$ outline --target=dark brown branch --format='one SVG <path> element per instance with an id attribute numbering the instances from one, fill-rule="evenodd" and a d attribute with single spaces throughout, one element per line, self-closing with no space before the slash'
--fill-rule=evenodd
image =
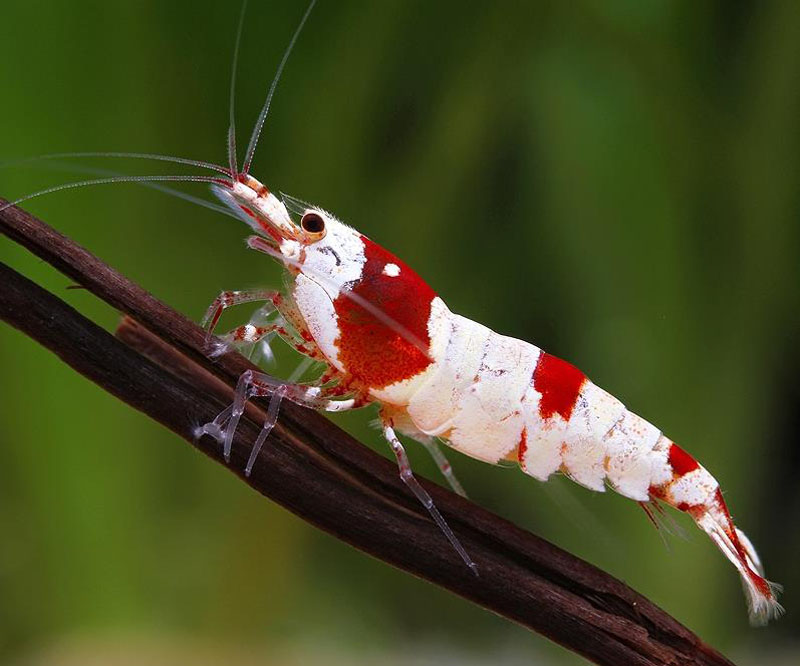
<path id="1" fill-rule="evenodd" d="M 430 581 L 544 635 L 600 665 L 722 665 L 731 663 L 651 602 L 606 573 L 447 490 L 423 481 L 444 515 L 480 568 L 480 577 L 474 578 L 398 478 L 394 464 L 365 448 L 319 414 L 286 402 L 280 418 L 249 479 L 241 474 L 259 427 L 257 407 L 247 413 L 236 434 L 230 470 L 259 492 L 322 529 L 372 555 Z M 126 322 L 117 339 L 44 290 L 5 267 L 0 267 L 0 317 L 59 355 L 67 363 L 122 400 L 154 418 L 223 465 L 218 445 L 209 439 L 193 440 L 193 427 L 214 417 L 229 401 L 231 386 L 250 363 L 235 353 L 212 362 L 203 355 L 203 331 L 59 233 L 25 212 L 12 207 L 0 213 L 0 230 L 114 306 L 142 323 L 148 331 Z"/>

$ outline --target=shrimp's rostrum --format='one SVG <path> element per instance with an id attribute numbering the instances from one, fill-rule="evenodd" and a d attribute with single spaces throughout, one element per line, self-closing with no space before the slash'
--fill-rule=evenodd
<path id="1" fill-rule="evenodd" d="M 284 388 L 286 398 L 320 409 L 337 410 L 378 403 L 384 432 L 398 460 L 404 480 L 421 499 L 470 568 L 478 570 L 412 474 L 395 430 L 430 446 L 436 437 L 468 456 L 493 464 L 509 459 L 517 461 L 523 472 L 543 482 L 558 471 L 591 490 L 602 492 L 607 486 L 637 502 L 662 501 L 690 515 L 738 570 L 744 586 L 753 623 L 762 624 L 780 612 L 775 585 L 766 581 L 754 546 L 734 524 L 716 480 L 693 457 L 570 364 L 529 343 L 493 332 L 483 325 L 453 313 L 427 283 L 404 262 L 373 241 L 319 208 L 306 207 L 296 225 L 283 202 L 250 176 L 241 176 L 228 187 L 212 186 L 216 194 L 256 230 L 247 245 L 280 260 L 288 274 L 286 295 L 272 301 L 329 369 L 317 385 Z M 207 431 L 230 443 L 236 420 L 224 412 Z M 238 392 L 243 399 L 275 391 L 253 379 Z M 438 458 L 444 473 L 450 469 Z"/>

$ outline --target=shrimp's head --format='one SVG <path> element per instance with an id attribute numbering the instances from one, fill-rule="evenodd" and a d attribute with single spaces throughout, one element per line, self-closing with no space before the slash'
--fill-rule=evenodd
<path id="1" fill-rule="evenodd" d="M 293 220 L 283 201 L 256 179 L 248 175 L 243 175 L 231 185 L 224 187 L 213 184 L 212 191 L 258 234 L 248 238 L 248 246 L 270 255 L 282 262 L 287 270 L 295 274 L 302 274 L 318 283 L 328 291 L 337 291 L 360 278 L 364 261 L 364 242 L 361 234 L 320 208 L 307 206 L 301 210 L 298 224 Z"/>

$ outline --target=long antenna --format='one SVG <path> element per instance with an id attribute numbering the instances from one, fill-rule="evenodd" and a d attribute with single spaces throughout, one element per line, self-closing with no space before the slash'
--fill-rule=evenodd
<path id="1" fill-rule="evenodd" d="M 230 208 L 216 204 L 201 198 L 156 182 L 146 181 L 137 181 L 140 185 L 187 201 L 239 220 L 240 219 Z M 62 171 L 91 174 L 100 177 L 125 177 L 127 174 L 96 167 L 88 167 L 82 164 L 59 161 L 51 161 L 50 165 L 53 169 Z"/>
<path id="2" fill-rule="evenodd" d="M 88 186 L 122 182 L 137 183 L 180 182 L 198 182 L 216 184 L 227 188 L 231 186 L 228 180 L 210 176 L 188 176 L 156 175 L 152 176 L 117 176 L 84 180 L 51 187 L 35 192 L 6 203 L 0 206 L 0 212 L 10 207 L 43 195 L 60 191 Z"/>
<path id="3" fill-rule="evenodd" d="M 309 15 L 316 4 L 316 0 L 311 0 L 283 55 L 269 89 L 264 106 L 262 108 L 253 130 L 243 162 L 242 174 L 247 175 L 249 172 L 254 154 L 275 90 L 280 79 L 285 65 L 298 37 L 302 30 Z"/>
<path id="4" fill-rule="evenodd" d="M 232 65 L 230 87 L 229 110 L 228 147 L 228 152 L 229 166 L 232 179 L 235 181 L 237 176 L 238 162 L 236 151 L 235 108 L 235 91 L 241 38 L 248 0 L 244 0 L 242 6 L 240 13 L 235 42 Z"/>
<path id="5" fill-rule="evenodd" d="M 188 165 L 212 170 L 225 175 L 230 175 L 229 171 L 223 167 L 209 162 L 160 154 L 112 151 L 96 152 L 80 151 L 82 152 L 66 152 L 45 154 L 33 157 L 10 160 L 0 162 L 0 168 L 19 166 L 40 161 L 59 160 L 66 158 L 120 158 L 153 160 Z"/>

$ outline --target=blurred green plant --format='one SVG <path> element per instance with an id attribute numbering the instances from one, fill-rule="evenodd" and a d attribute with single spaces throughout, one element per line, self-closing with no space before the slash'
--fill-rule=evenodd
<path id="1" fill-rule="evenodd" d="M 565 357 L 693 452 L 721 481 L 737 520 L 758 545 L 771 577 L 786 584 L 789 615 L 767 631 L 749 631 L 735 575 L 704 538 L 668 539 L 669 553 L 633 502 L 589 493 L 559 478 L 543 486 L 516 472 L 450 456 L 473 498 L 616 574 L 728 653 L 765 652 L 799 632 L 789 595 L 797 588 L 800 517 L 797 372 L 800 91 L 800 4 L 774 1 L 759 4 L 679 1 L 433 3 L 389 1 L 319 3 L 279 87 L 253 171 L 269 186 L 318 203 L 398 254 L 425 276 L 455 311 Z M 0 468 L 0 653 L 4 662 L 73 635 L 215 636 L 256 645 L 333 645 L 354 656 L 403 653 L 410 645 L 437 645 L 437 654 L 551 654 L 544 641 L 336 543 L 252 494 L 12 330 L 0 329 L 2 464 Z M 2 159 L 71 150 L 135 150 L 224 161 L 228 74 L 237 11 L 223 3 L 35 3 L 4 2 L 0 65 Z M 197 318 L 220 289 L 279 284 L 278 268 L 241 246 L 245 229 L 226 218 L 133 185 L 90 188 L 31 201 L 30 209 L 183 312 Z M 252 3 L 244 36 L 237 104 L 240 133 L 251 124 L 303 3 Z M 0 241 L 0 257 L 110 328 L 118 316 L 7 241 Z M 29 167 L 0 169 L 0 195 L 13 197 L 67 179 L 64 173 Z M 338 418 L 363 441 L 381 447 L 367 412 Z M 106 166 L 134 173 L 165 173 L 164 164 L 116 163 Z M 437 478 L 424 452 L 411 451 L 420 473 Z M 283 352 L 277 370 L 288 373 L 296 359 Z M 573 658 L 553 649 L 551 658 L 561 664 Z"/>

